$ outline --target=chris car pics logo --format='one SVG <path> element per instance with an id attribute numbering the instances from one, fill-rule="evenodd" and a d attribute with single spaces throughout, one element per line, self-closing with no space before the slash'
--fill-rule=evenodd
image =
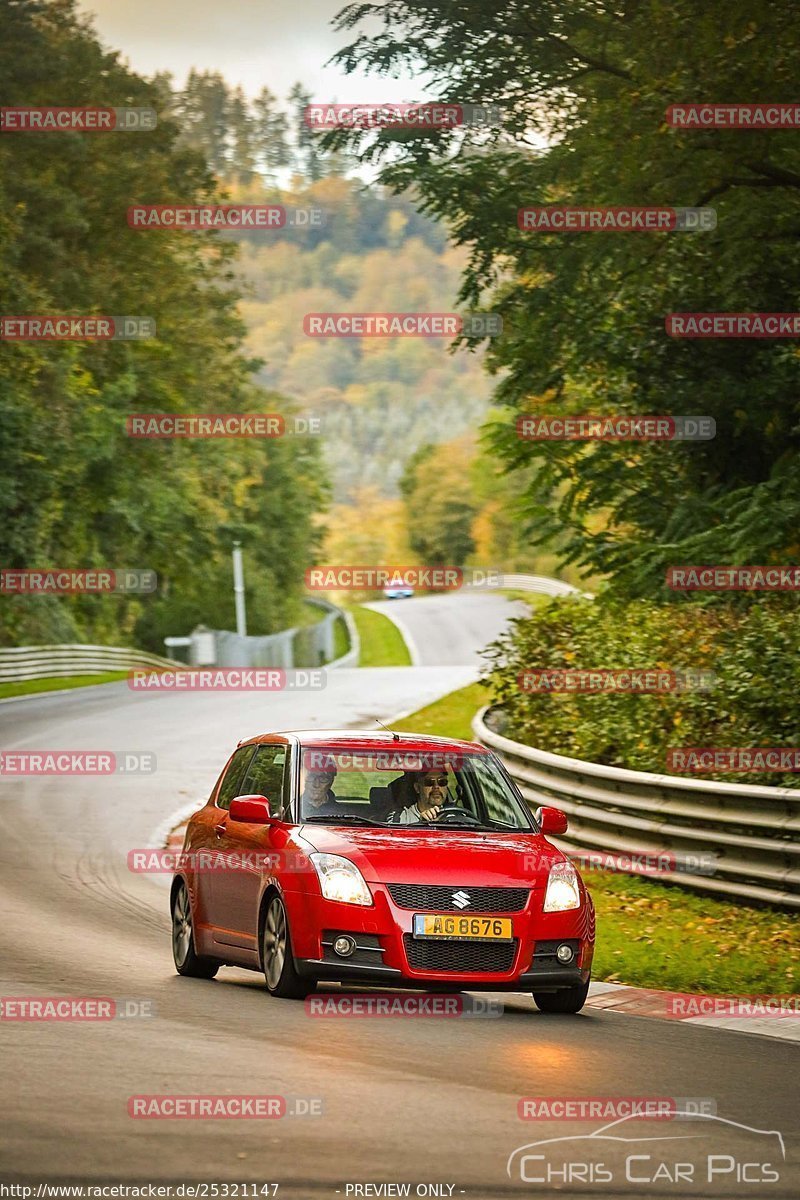
<path id="1" fill-rule="evenodd" d="M 705 1105 L 686 1103 L 682 1109 L 669 1113 L 670 1129 L 667 1135 L 657 1116 L 645 1111 L 623 1116 L 589 1133 L 543 1138 L 515 1149 L 507 1160 L 507 1175 L 514 1181 L 556 1188 L 603 1184 L 611 1188 L 635 1186 L 648 1192 L 657 1185 L 670 1186 L 678 1196 L 749 1195 L 743 1190 L 779 1182 L 783 1179 L 786 1155 L 783 1136 L 779 1131 L 752 1127 L 705 1111 Z"/>

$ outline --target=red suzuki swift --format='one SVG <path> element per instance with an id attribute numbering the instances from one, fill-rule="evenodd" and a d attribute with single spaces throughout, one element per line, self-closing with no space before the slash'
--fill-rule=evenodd
<path id="1" fill-rule="evenodd" d="M 566 831 L 566 816 L 558 809 L 542 806 L 533 815 L 497 757 L 475 743 L 385 732 L 298 731 L 253 737 L 234 751 L 206 804 L 189 822 L 182 857 L 172 885 L 173 953 L 179 974 L 211 979 L 224 964 L 264 971 L 269 992 L 277 997 L 306 997 L 321 980 L 423 989 L 530 991 L 543 1012 L 575 1013 L 584 1005 L 589 985 L 595 927 L 593 903 L 574 865 L 544 837 Z"/>

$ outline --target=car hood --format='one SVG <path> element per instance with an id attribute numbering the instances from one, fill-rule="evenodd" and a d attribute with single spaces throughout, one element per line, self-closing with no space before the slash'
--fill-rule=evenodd
<path id="1" fill-rule="evenodd" d="M 535 832 L 479 833 L 437 830 L 346 828 L 304 824 L 302 838 L 319 852 L 342 855 L 355 863 L 367 881 L 387 883 L 435 883 L 480 886 L 510 886 L 545 887 L 551 864 L 567 860 L 566 856 Z"/>

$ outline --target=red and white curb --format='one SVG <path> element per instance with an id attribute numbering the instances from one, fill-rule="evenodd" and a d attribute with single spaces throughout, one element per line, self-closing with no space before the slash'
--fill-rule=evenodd
<path id="1" fill-rule="evenodd" d="M 586 1007 L 590 1009 L 619 1012 L 629 1015 L 648 1017 L 759 1035 L 800 1042 L 800 1000 L 794 1011 L 766 1016 L 701 1015 L 704 1008 L 713 1008 L 715 998 L 701 994 L 655 990 L 603 982 L 591 983 Z M 722 1003 L 737 1006 L 737 997 L 725 997 Z M 674 1015 L 675 1007 L 686 1010 L 686 1016 Z M 745 1007 L 751 998 L 740 997 L 738 1002 Z"/>

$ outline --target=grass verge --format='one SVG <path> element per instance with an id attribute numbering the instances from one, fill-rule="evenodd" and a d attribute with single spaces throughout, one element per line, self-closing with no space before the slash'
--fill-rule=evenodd
<path id="1" fill-rule="evenodd" d="M 640 986 L 689 992 L 731 994 L 788 994 L 797 992 L 800 981 L 800 937 L 796 915 L 775 909 L 751 907 L 624 874 L 592 870 L 583 874 L 597 909 L 597 942 L 594 964 L 594 978 Z"/>
<path id="2" fill-rule="evenodd" d="M 56 690 L 78 688 L 93 685 L 120 681 L 126 679 L 128 671 L 116 671 L 97 674 L 66 677 L 50 677 L 32 680 L 0 683 L 0 698 L 12 697 L 46 692 Z"/>
<path id="3" fill-rule="evenodd" d="M 364 667 L 399 666 L 411 666 L 411 659 L 407 647 L 397 626 L 383 614 L 355 605 L 349 609 L 355 621 L 361 644 L 359 666 Z"/>
<path id="4" fill-rule="evenodd" d="M 474 683 L 451 693 L 430 705 L 393 724 L 392 728 L 400 732 L 413 732 L 428 735 L 458 738 L 473 741 L 471 721 L 480 707 L 488 702 L 489 691 L 479 683 Z"/>
<path id="5" fill-rule="evenodd" d="M 797 992 L 800 981 L 800 937 L 796 915 L 771 908 L 754 908 L 635 876 L 595 870 L 582 872 L 597 909 L 597 942 L 593 971 L 593 978 L 642 987 L 709 994 L 788 994 Z M 471 739 L 470 721 L 480 706 L 488 702 L 489 691 L 478 682 L 454 692 L 393 725 L 396 730 Z"/>

